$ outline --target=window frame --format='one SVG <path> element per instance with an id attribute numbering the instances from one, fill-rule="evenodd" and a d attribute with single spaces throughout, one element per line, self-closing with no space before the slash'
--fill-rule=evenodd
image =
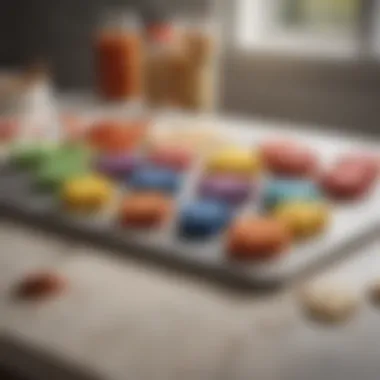
<path id="1" fill-rule="evenodd" d="M 237 1 L 225 0 L 217 0 L 216 11 L 221 24 L 222 55 L 222 92 L 221 107 L 225 112 L 273 118 L 293 122 L 301 122 L 314 123 L 322 128 L 327 127 L 339 128 L 343 130 L 360 128 L 361 132 L 380 134 L 380 110 L 376 101 L 380 96 L 380 62 L 369 49 L 371 35 L 367 28 L 360 27 L 359 38 L 364 42 L 360 53 L 356 58 L 342 59 L 325 55 L 297 55 L 283 51 L 259 49 L 253 50 L 238 48 L 235 40 Z M 368 8 L 360 13 L 361 26 L 366 25 L 366 20 L 372 15 Z M 380 0 L 369 0 L 373 5 L 380 6 Z M 377 38 L 380 44 L 380 24 Z"/>
<path id="2" fill-rule="evenodd" d="M 324 42 L 323 39 L 316 38 L 315 42 L 320 42 L 319 49 L 315 46 L 308 48 L 307 45 L 314 40 L 306 38 L 305 39 L 299 38 L 300 34 L 296 33 L 287 38 L 279 39 L 275 37 L 271 42 L 263 42 L 258 39 L 256 43 L 252 44 L 242 41 L 238 42 L 238 34 L 239 14 L 242 2 L 256 1 L 258 0 L 237 0 L 233 1 L 221 0 L 217 8 L 222 25 L 222 36 L 227 54 L 237 56 L 268 55 L 283 56 L 287 59 L 289 57 L 310 58 L 323 61 L 333 59 L 333 60 L 340 59 L 352 61 L 358 58 L 371 59 L 376 57 L 380 57 L 380 0 L 362 0 L 357 31 L 353 36 L 353 39 L 344 38 L 340 39 L 342 49 L 335 50 L 335 41 L 331 42 Z M 375 14 L 379 14 L 379 20 L 374 19 Z M 303 46 L 299 46 L 302 42 Z"/>

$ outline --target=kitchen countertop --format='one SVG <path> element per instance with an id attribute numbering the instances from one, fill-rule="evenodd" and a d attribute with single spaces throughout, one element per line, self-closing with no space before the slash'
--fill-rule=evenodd
<path id="1" fill-rule="evenodd" d="M 1 329 L 6 336 L 95 374 L 103 379 L 208 379 L 311 380 L 334 379 L 339 380 L 378 379 L 380 343 L 380 311 L 372 307 L 365 300 L 364 293 L 367 281 L 380 273 L 380 241 L 370 242 L 346 260 L 338 263 L 327 272 L 321 272 L 315 279 L 326 276 L 337 281 L 343 281 L 355 291 L 361 292 L 363 301 L 358 314 L 347 325 L 334 327 L 318 325 L 304 318 L 297 303 L 296 288 L 275 294 L 257 295 L 250 293 L 241 293 L 215 286 L 202 279 L 143 265 L 128 258 L 121 259 L 109 252 L 101 251 L 75 242 L 65 241 L 32 229 L 3 221 L 0 225 L 0 272 Z M 27 271 L 47 267 L 56 268 L 69 279 L 70 285 L 66 293 L 57 299 L 41 304 L 16 303 L 8 296 L 12 285 Z M 44 366 L 28 358 L 8 357 L 5 349 L 0 352 L 0 363 L 5 360 L 12 364 L 22 363 L 23 369 L 41 379 L 52 379 L 50 371 L 44 378 Z"/>
<path id="2" fill-rule="evenodd" d="M 0 219 L 0 333 L 0 367 L 5 364 L 29 375 L 31 379 L 75 379 L 73 373 L 65 370 L 72 366 L 90 373 L 97 378 L 112 380 L 124 379 L 141 380 L 203 380 L 221 379 L 230 380 L 329 380 L 378 380 L 380 343 L 380 311 L 370 306 L 364 294 L 367 283 L 375 276 L 380 276 L 380 240 L 371 240 L 326 271 L 322 270 L 311 280 L 327 277 L 333 281 L 342 281 L 354 290 L 361 293 L 362 303 L 358 314 L 346 325 L 333 327 L 318 325 L 304 318 L 297 301 L 298 284 L 281 292 L 264 294 L 240 292 L 213 284 L 202 278 L 179 273 L 143 263 L 128 257 L 121 257 L 105 250 L 47 234 L 41 231 Z M 68 291 L 60 297 L 41 304 L 16 302 L 9 297 L 12 287 L 25 273 L 46 267 L 55 268 L 69 279 Z M 22 349 L 13 348 L 7 341 L 16 342 Z M 62 368 L 55 361 L 64 363 Z"/>

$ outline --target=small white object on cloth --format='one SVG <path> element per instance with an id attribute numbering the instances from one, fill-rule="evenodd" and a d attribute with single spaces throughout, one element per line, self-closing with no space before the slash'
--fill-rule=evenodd
<path id="1" fill-rule="evenodd" d="M 57 142 L 60 140 L 62 131 L 58 109 L 54 96 L 53 89 L 50 79 L 47 75 L 41 75 L 31 80 L 26 89 L 21 101 L 21 140 L 27 141 L 40 140 L 42 139 L 49 142 Z"/>
<path id="2" fill-rule="evenodd" d="M 303 308 L 309 317 L 322 322 L 333 323 L 343 322 L 349 319 L 357 309 L 359 304 L 359 298 L 356 293 L 347 286 L 343 284 L 326 281 L 324 282 L 318 282 L 307 285 L 301 292 L 301 296 L 300 298 Z"/>
<path id="3" fill-rule="evenodd" d="M 372 283 L 369 288 L 369 294 L 370 298 L 375 305 L 380 306 L 380 277 L 378 278 L 376 278 Z"/>

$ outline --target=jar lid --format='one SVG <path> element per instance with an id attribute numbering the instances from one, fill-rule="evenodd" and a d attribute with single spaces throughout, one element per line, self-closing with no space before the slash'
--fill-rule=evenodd
<path id="1" fill-rule="evenodd" d="M 172 41 L 174 37 L 174 33 L 173 26 L 169 23 L 150 23 L 146 28 L 147 33 L 148 37 L 149 40 L 154 43 L 168 43 Z"/>

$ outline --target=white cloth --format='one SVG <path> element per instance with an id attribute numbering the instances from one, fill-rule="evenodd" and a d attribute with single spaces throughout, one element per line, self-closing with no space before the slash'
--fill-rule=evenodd
<path id="1" fill-rule="evenodd" d="M 22 127 L 21 139 L 25 141 L 30 141 L 41 140 L 51 142 L 57 142 L 61 137 L 62 130 L 58 111 L 51 84 L 48 80 L 41 80 L 31 85 L 30 89 L 24 94 L 21 103 L 21 129 Z"/>

